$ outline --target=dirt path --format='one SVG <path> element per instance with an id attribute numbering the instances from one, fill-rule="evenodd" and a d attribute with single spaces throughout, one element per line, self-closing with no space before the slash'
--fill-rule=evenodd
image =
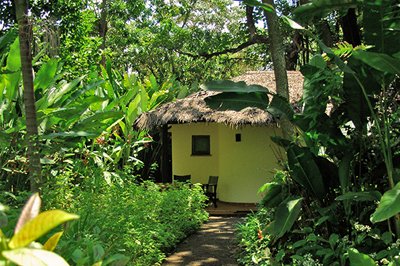
<path id="1" fill-rule="evenodd" d="M 163 265 L 168 266 L 184 265 L 195 266 L 205 265 L 209 266 L 211 265 L 218 266 L 222 265 L 227 266 L 232 266 L 237 265 L 234 255 L 236 251 L 236 247 L 234 241 L 234 237 L 235 224 L 241 219 L 237 217 L 210 217 L 209 221 L 203 225 L 200 231 L 191 236 L 178 246 L 176 252 L 167 258 Z"/>

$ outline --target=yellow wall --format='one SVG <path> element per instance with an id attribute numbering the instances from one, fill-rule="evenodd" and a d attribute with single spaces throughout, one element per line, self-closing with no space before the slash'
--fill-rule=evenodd
<path id="1" fill-rule="evenodd" d="M 172 135 L 172 171 L 173 175 L 185 175 L 190 174 L 193 183 L 207 183 L 209 175 L 218 175 L 219 154 L 218 143 L 218 129 L 217 124 L 193 123 L 191 124 L 180 124 L 172 125 L 170 131 Z M 210 135 L 210 156 L 192 156 L 192 135 Z"/>
<path id="2" fill-rule="evenodd" d="M 190 124 L 184 124 L 172 125 L 171 129 L 172 137 L 172 166 L 173 174 L 180 175 L 191 174 L 193 183 L 206 183 L 209 175 L 218 175 L 219 179 L 217 195 L 221 201 L 230 202 L 257 202 L 261 199 L 257 194 L 259 187 L 265 183 L 271 180 L 274 169 L 278 168 L 273 150 L 279 149 L 270 139 L 270 137 L 280 133 L 279 129 L 272 127 L 263 127 L 245 126 L 239 129 L 234 129 L 221 124 L 211 123 L 194 123 Z M 210 135 L 211 156 L 191 156 L 192 139 L 192 135 Z M 241 142 L 236 142 L 235 138 L 235 134 L 241 134 Z"/>

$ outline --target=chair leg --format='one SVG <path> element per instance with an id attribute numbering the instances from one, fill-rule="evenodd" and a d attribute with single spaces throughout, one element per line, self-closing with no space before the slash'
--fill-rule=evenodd
<path id="1" fill-rule="evenodd" d="M 217 202 L 216 195 L 213 195 L 212 200 L 213 200 L 214 208 L 217 208 Z"/>

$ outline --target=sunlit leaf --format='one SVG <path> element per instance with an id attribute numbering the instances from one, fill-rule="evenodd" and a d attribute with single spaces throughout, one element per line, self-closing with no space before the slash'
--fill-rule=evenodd
<path id="1" fill-rule="evenodd" d="M 63 234 L 62 230 L 61 232 L 56 233 L 49 238 L 43 246 L 43 249 L 50 251 L 53 251 L 56 247 L 60 239 Z"/>
<path id="2" fill-rule="evenodd" d="M 283 16 L 281 17 L 283 21 L 291 27 L 291 28 L 301 30 L 305 29 L 305 28 L 293 20 L 286 16 Z"/>
<path id="3" fill-rule="evenodd" d="M 68 266 L 69 264 L 60 256 L 55 253 L 46 250 L 38 249 L 18 248 L 20 249 L 9 250 L 1 252 L 3 256 L 12 262 L 18 265 L 25 266 Z"/>
<path id="4" fill-rule="evenodd" d="M 33 219 L 27 222 L 11 239 L 9 243 L 9 248 L 14 249 L 27 246 L 28 244 L 42 236 L 48 232 L 52 229 L 65 222 L 79 218 L 79 216 L 72 214 L 59 210 L 49 210 L 41 213 Z"/>

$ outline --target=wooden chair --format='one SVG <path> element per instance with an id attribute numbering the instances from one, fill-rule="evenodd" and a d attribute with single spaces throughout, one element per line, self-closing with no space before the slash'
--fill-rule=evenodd
<path id="1" fill-rule="evenodd" d="M 185 183 L 190 182 L 191 178 L 191 175 L 174 175 L 174 182 L 180 182 Z"/>
<path id="2" fill-rule="evenodd" d="M 217 192 L 218 176 L 209 176 L 209 179 L 207 184 L 203 184 L 203 189 L 206 195 L 212 202 L 215 208 L 217 207 Z"/>

